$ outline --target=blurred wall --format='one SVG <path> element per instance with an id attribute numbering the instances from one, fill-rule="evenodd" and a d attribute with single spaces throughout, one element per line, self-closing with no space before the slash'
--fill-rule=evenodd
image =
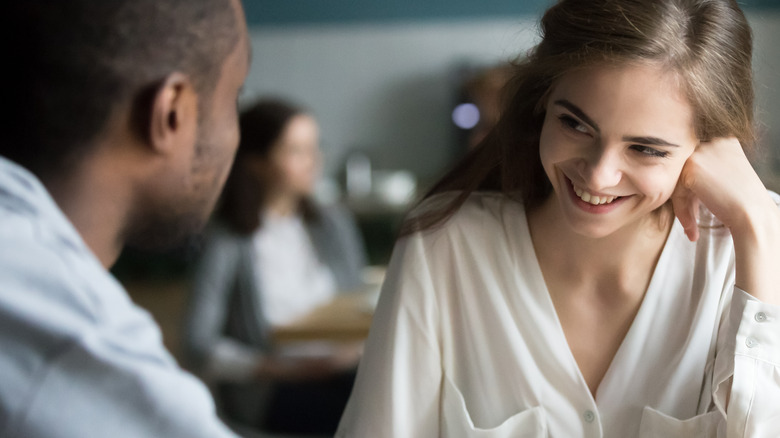
<path id="1" fill-rule="evenodd" d="M 473 22 L 447 22 L 396 24 L 300 26 L 252 30 L 253 62 L 251 74 L 245 86 L 245 95 L 276 94 L 293 98 L 312 108 L 322 126 L 323 143 L 329 174 L 338 170 L 346 153 L 354 148 L 367 151 L 373 162 L 383 168 L 406 168 L 423 177 L 433 177 L 452 157 L 454 139 L 450 117 L 454 89 L 452 74 L 461 62 L 491 62 L 512 57 L 531 46 L 535 33 L 532 20 L 516 18 Z"/>
<path id="2" fill-rule="evenodd" d="M 759 155 L 755 161 L 756 168 L 767 186 L 780 193 L 780 43 L 780 4 L 775 9 L 759 12 L 752 12 L 747 14 L 754 32 L 754 50 L 753 63 L 755 79 L 756 101 L 756 117 L 759 123 L 759 132 L 760 138 Z"/>
<path id="3" fill-rule="evenodd" d="M 246 0 L 253 47 L 252 70 L 245 86 L 244 103 L 263 94 L 289 97 L 311 108 L 321 123 L 327 174 L 334 175 L 340 171 L 347 153 L 354 150 L 365 151 L 377 168 L 407 168 L 423 179 L 435 178 L 454 158 L 454 133 L 450 119 L 457 69 L 464 64 L 486 64 L 514 58 L 532 46 L 537 37 L 536 20 L 544 2 L 532 1 L 523 6 L 526 10 L 496 18 L 470 10 L 427 7 L 424 11 L 373 8 L 333 10 L 316 10 L 324 4 L 345 5 L 343 0 L 333 2 L 293 1 L 290 7 L 310 5 L 312 9 L 301 9 L 298 21 L 294 12 L 285 8 L 263 15 L 260 1 Z M 753 1 L 747 12 L 755 33 L 755 63 L 758 103 L 764 143 L 770 146 L 756 165 L 769 186 L 780 191 L 780 116 L 780 44 L 780 6 L 766 1 Z M 454 5 L 463 5 L 464 1 L 454 1 Z"/>

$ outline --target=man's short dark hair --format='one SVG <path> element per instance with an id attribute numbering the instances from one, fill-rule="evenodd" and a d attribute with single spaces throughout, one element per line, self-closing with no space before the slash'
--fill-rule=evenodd
<path id="1" fill-rule="evenodd" d="M 80 158 L 89 152 L 91 144 L 104 126 L 116 103 L 123 100 L 130 102 L 135 112 L 142 111 L 166 76 L 175 71 L 189 75 L 202 101 L 208 101 L 220 74 L 223 61 L 237 44 L 239 33 L 235 9 L 228 0 L 19 0 L 4 6 L 4 27 L 10 31 L 4 43 L 6 56 L 5 69 L 12 79 L 3 85 L 12 99 L 3 103 L 12 115 L 4 117 L 8 125 L 5 137 L 0 142 L 0 154 L 26 167 L 40 176 L 67 173 Z M 146 127 L 139 124 L 140 135 L 144 135 Z M 132 114 L 142 119 L 144 115 Z"/>

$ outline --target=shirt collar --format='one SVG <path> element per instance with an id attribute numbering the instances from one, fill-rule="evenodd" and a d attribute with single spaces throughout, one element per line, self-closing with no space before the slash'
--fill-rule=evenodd
<path id="1" fill-rule="evenodd" d="M 89 251 L 81 236 L 70 221 L 61 210 L 37 176 L 28 170 L 0 155 L 0 205 L 28 216 L 39 219 L 48 226 L 52 228 L 57 237 L 64 242 L 76 248 Z"/>

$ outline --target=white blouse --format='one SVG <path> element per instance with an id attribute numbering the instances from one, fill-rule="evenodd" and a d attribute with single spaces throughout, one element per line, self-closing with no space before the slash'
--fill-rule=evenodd
<path id="1" fill-rule="evenodd" d="M 726 228 L 702 229 L 698 243 L 688 241 L 679 222 L 674 223 L 636 317 L 593 398 L 569 348 L 536 259 L 522 205 L 494 194 L 474 194 L 445 226 L 401 239 L 394 252 L 355 386 L 336 437 L 458 437 L 615 437 L 780 437 L 780 307 L 761 303 L 734 286 L 734 257 L 732 240 Z"/>
<path id="2" fill-rule="evenodd" d="M 325 263 L 320 260 L 317 254 L 302 218 L 297 215 L 283 217 L 270 214 L 265 214 L 263 226 L 253 236 L 256 262 L 260 268 L 255 270 L 261 288 L 264 316 L 272 326 L 277 326 L 287 324 L 304 315 L 319 305 L 333 298 L 337 290 L 335 277 Z"/>

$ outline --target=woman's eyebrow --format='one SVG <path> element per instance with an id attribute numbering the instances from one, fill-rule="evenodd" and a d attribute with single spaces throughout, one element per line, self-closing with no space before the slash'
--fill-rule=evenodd
<path id="1" fill-rule="evenodd" d="M 584 122 L 592 127 L 596 132 L 600 132 L 598 125 L 577 106 L 565 99 L 559 99 L 554 102 L 554 104 L 561 106 L 565 108 L 571 112 L 579 118 Z"/>
<path id="2" fill-rule="evenodd" d="M 565 99 L 559 99 L 554 102 L 554 104 L 564 107 L 571 112 L 585 123 L 589 125 L 599 134 L 600 130 L 598 126 L 590 117 L 586 115 L 584 111 L 574 104 Z M 627 136 L 622 139 L 624 141 L 656 146 L 663 146 L 680 147 L 678 145 L 657 137 L 647 136 Z"/>
<path id="3" fill-rule="evenodd" d="M 669 142 L 660 138 L 654 137 L 640 136 L 638 137 L 623 137 L 623 141 L 644 144 L 646 145 L 663 146 L 679 147 L 679 145 Z"/>

